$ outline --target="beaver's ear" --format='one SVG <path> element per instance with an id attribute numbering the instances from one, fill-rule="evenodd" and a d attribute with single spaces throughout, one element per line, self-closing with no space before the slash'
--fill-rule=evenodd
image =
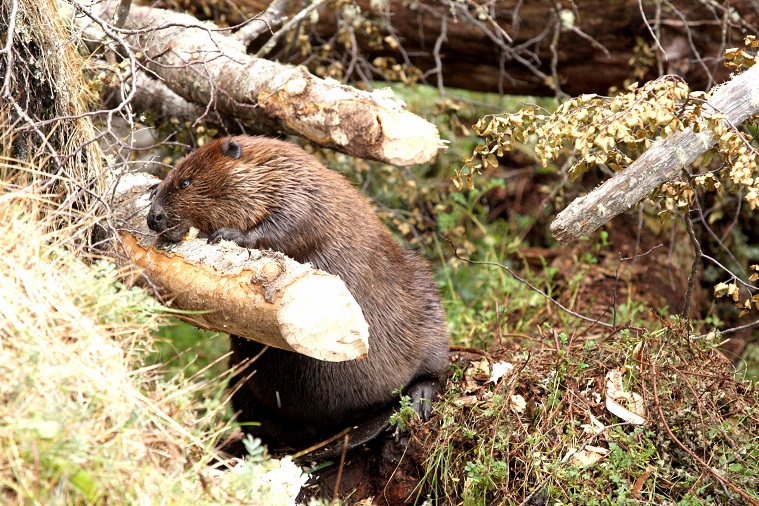
<path id="1" fill-rule="evenodd" d="M 222 154 L 236 160 L 240 158 L 242 150 L 240 145 L 237 142 L 229 140 L 225 140 L 220 147 Z"/>

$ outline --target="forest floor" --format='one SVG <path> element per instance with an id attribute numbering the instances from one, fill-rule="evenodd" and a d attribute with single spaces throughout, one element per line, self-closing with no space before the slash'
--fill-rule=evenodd
<path id="1" fill-rule="evenodd" d="M 390 431 L 378 442 L 345 455 L 344 461 L 321 466 L 300 497 L 342 498 L 346 504 L 642 504 L 719 504 L 729 500 L 750 503 L 759 499 L 759 476 L 755 461 L 759 453 L 759 394 L 740 358 L 753 339 L 749 328 L 719 343 L 676 316 L 683 308 L 694 252 L 684 229 L 643 214 L 621 216 L 597 238 L 549 248 L 539 245 L 549 223 L 541 223 L 545 182 L 526 172 L 506 189 L 497 187 L 485 196 L 492 221 L 521 214 L 535 217 L 522 236 L 535 247 L 520 248 L 513 256 L 516 274 L 526 279 L 534 271 L 549 273 L 557 302 L 581 315 L 614 324 L 614 329 L 578 319 L 565 320 L 563 311 L 551 303 L 533 305 L 531 311 L 500 312 L 476 348 L 453 347 L 450 379 L 429 423 L 411 422 L 409 432 Z M 695 284 L 689 316 L 696 322 L 715 308 L 709 287 Z M 502 328 L 531 328 L 526 332 L 504 333 Z"/>
<path id="2" fill-rule="evenodd" d="M 408 427 L 314 469 L 301 494 L 350 504 L 531 505 L 556 504 L 759 504 L 759 353 L 751 329 L 722 335 L 710 331 L 735 327 L 757 318 L 755 314 L 740 320 L 733 304 L 713 297 L 713 284 L 722 279 L 703 264 L 693 285 L 688 321 L 680 317 L 689 288 L 694 248 L 681 222 L 661 218 L 647 208 L 617 218 L 602 230 L 566 246 L 554 243 L 548 231 L 551 218 L 576 194 L 598 184 L 587 176 L 568 191 L 555 169 L 543 170 L 518 153 L 476 182 L 483 187 L 466 192 L 450 191 L 450 161 L 414 172 L 349 160 L 356 182 L 370 196 L 394 232 L 434 260 L 454 344 L 448 381 L 428 422 L 420 422 L 401 409 L 400 423 Z M 47 199 L 9 188 L 0 201 L 0 238 L 5 246 L 0 272 L 0 367 L 3 371 L 0 435 L 0 498 L 4 504 L 96 504 L 114 500 L 129 504 L 289 504 L 308 476 L 288 458 L 270 460 L 263 445 L 255 443 L 246 461 L 220 461 L 216 449 L 234 427 L 228 400 L 227 336 L 169 323 L 165 310 L 143 290 L 125 288 L 113 263 L 83 257 L 69 248 L 74 234 L 85 235 L 91 223 L 58 231 L 55 214 L 43 213 Z M 721 237 L 737 236 L 750 246 L 756 225 L 727 215 L 711 224 Z M 450 159 L 459 161 L 469 148 L 464 141 L 451 144 Z"/>

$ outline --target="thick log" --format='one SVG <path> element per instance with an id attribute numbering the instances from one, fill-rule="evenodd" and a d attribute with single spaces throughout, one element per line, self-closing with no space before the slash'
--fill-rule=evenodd
<path id="1" fill-rule="evenodd" d="M 150 188 L 159 182 L 156 178 L 142 174 L 124 175 L 118 183 L 112 205 L 114 226 L 118 233 L 125 263 L 130 262 L 140 269 L 131 276 L 137 282 L 142 275 L 149 281 L 145 284 L 172 308 L 188 311 L 178 313 L 177 317 L 204 329 L 230 333 L 272 346 L 328 361 L 342 361 L 360 358 L 366 355 L 368 348 L 368 327 L 360 307 L 340 278 L 296 262 L 279 253 L 245 249 L 224 241 L 219 245 L 209 245 L 206 240 L 196 239 L 168 245 L 157 243 L 157 238 L 146 226 Z"/>
<path id="2" fill-rule="evenodd" d="M 143 52 L 146 66 L 174 92 L 189 102 L 217 111 L 221 115 L 237 118 L 258 131 L 262 128 L 279 131 L 304 137 L 322 146 L 333 148 L 354 156 L 378 160 L 397 165 L 410 165 L 431 161 L 444 146 L 434 125 L 407 110 L 404 103 L 383 92 L 368 93 L 332 80 L 323 80 L 300 68 L 246 55 L 244 46 L 232 37 L 227 36 L 211 23 L 201 23 L 191 16 L 166 10 L 133 5 L 123 27 L 131 32 L 123 37 L 135 53 Z M 79 16 L 77 24 L 91 35 L 98 34 L 98 28 L 87 19 Z M 115 6 L 97 16 L 80 4 L 74 3 L 76 8 L 89 16 L 111 19 Z M 108 39 L 101 32 L 100 36 L 104 43 Z"/>
<path id="3" fill-rule="evenodd" d="M 690 128 L 654 143 L 641 157 L 588 194 L 575 200 L 557 216 L 551 225 L 551 230 L 558 241 L 565 242 L 589 233 L 644 199 L 658 186 L 675 177 L 698 157 L 716 143 L 713 133 L 708 131 L 696 133 Z M 759 65 L 755 65 L 719 88 L 708 102 L 709 106 L 704 106 L 705 111 L 711 109 L 724 115 L 725 119 L 720 121 L 725 125 L 739 125 L 749 116 L 759 112 Z"/>
<path id="4" fill-rule="evenodd" d="M 563 93 L 572 96 L 588 93 L 607 94 L 610 87 L 620 87 L 634 74 L 630 60 L 641 55 L 636 50 L 641 43 L 654 49 L 657 61 L 638 60 L 637 67 L 652 64 L 647 75 L 634 77 L 640 80 L 655 78 L 660 72 L 680 75 L 695 89 L 704 89 L 725 80 L 729 74 L 720 61 L 725 48 L 741 46 L 744 34 L 756 34 L 759 27 L 759 11 L 754 0 L 736 0 L 729 2 L 698 2 L 691 0 L 672 0 L 665 3 L 634 0 L 585 0 L 581 2 L 557 2 L 553 0 L 503 0 L 484 2 L 446 0 L 388 1 L 356 0 L 345 8 L 348 14 L 330 4 L 320 8 L 318 24 L 305 31 L 315 49 L 326 41 L 336 50 L 324 58 L 302 55 L 283 44 L 272 55 L 293 62 L 307 62 L 312 67 L 339 60 L 345 68 L 373 61 L 377 57 L 391 57 L 400 63 L 408 62 L 425 72 L 425 82 L 449 87 L 523 95 L 555 95 L 557 85 Z M 252 17 L 265 10 L 272 0 L 228 0 L 213 3 L 211 14 L 230 23 L 241 23 L 240 11 Z M 347 47 L 340 56 L 341 42 L 331 40 L 337 31 L 358 24 L 363 16 L 395 42 L 378 47 L 377 39 L 358 27 L 354 31 L 357 47 Z M 208 9 L 208 2 L 190 0 L 189 7 L 200 17 Z M 267 43 L 265 31 L 255 45 Z M 353 5 L 361 6 L 362 14 L 357 18 Z M 371 74 L 371 65 L 365 65 L 364 74 Z"/>

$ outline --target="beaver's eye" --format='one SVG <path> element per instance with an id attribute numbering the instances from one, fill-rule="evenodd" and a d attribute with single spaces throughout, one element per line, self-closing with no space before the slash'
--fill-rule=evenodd
<path id="1" fill-rule="evenodd" d="M 180 180 L 179 187 L 181 189 L 187 188 L 190 184 L 190 180 L 189 179 L 185 179 L 181 181 Z"/>

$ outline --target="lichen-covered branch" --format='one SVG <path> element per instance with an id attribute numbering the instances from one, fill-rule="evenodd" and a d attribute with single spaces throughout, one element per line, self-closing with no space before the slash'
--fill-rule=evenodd
<path id="1" fill-rule="evenodd" d="M 713 133 L 708 131 L 696 133 L 691 128 L 656 142 L 639 158 L 626 169 L 618 173 L 587 195 L 576 199 L 559 214 L 551 225 L 551 230 L 558 241 L 565 242 L 589 233 L 644 199 L 657 187 L 678 175 L 683 167 L 687 167 L 699 156 L 716 143 Z M 718 89 L 707 103 L 716 111 L 724 115 L 724 123 L 728 125 L 739 125 L 749 116 L 759 112 L 759 65 L 755 65 Z"/>

